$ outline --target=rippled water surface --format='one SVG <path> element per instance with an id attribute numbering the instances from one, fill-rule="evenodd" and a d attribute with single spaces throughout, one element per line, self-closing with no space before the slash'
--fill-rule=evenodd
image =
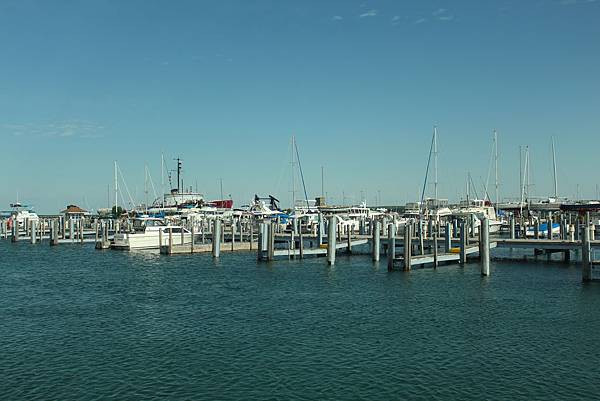
<path id="1" fill-rule="evenodd" d="M 287 399 L 600 399 L 600 284 L 581 285 L 581 271 L 576 265 L 500 262 L 493 264 L 491 278 L 480 278 L 478 265 L 388 273 L 385 263 L 373 264 L 367 256 L 339 257 L 335 268 L 328 268 L 323 258 L 258 264 L 253 254 L 225 254 L 216 262 L 208 255 L 162 257 L 157 254 L 97 251 L 90 246 L 71 245 L 57 247 L 0 241 L 0 399 L 242 399 L 246 400 Z"/>

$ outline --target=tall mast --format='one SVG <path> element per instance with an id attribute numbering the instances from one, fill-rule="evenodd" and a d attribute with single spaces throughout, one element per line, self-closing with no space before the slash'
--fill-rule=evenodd
<path id="1" fill-rule="evenodd" d="M 145 175 L 144 184 L 145 202 L 145 206 L 146 214 L 148 211 L 148 168 L 146 164 L 145 167 Z"/>
<path id="2" fill-rule="evenodd" d="M 523 157 L 523 152 L 521 144 L 519 147 L 519 193 L 523 192 L 522 191 L 523 185 L 523 169 L 522 165 Z"/>
<path id="3" fill-rule="evenodd" d="M 525 199 L 526 180 L 526 176 L 528 169 L 528 161 L 529 157 L 528 146 L 525 147 L 525 152 L 524 169 L 522 172 L 522 180 L 521 197 L 521 210 L 522 212 L 523 203 Z"/>
<path id="4" fill-rule="evenodd" d="M 321 166 L 321 197 L 324 198 L 324 166 Z"/>
<path id="5" fill-rule="evenodd" d="M 161 192 L 162 206 L 164 209 L 164 202 L 165 198 L 164 185 L 165 185 L 164 178 L 165 169 L 164 162 L 164 154 L 161 153 Z"/>
<path id="6" fill-rule="evenodd" d="M 498 205 L 499 201 L 499 192 L 498 171 L 498 147 L 497 132 L 498 131 L 494 130 L 494 139 L 495 161 L 495 187 L 496 205 Z"/>
<path id="7" fill-rule="evenodd" d="M 291 170 L 292 192 L 292 201 L 291 208 L 293 209 L 295 206 L 295 161 L 294 163 L 295 156 L 294 151 L 295 153 L 295 137 L 296 136 L 292 135 L 291 142 Z"/>
<path id="8" fill-rule="evenodd" d="M 552 137 L 552 144 L 553 164 L 554 184 L 554 198 L 557 199 L 558 195 L 557 173 L 556 161 L 555 144 L 554 137 Z"/>
<path id="9" fill-rule="evenodd" d="M 118 204 L 118 188 L 117 169 L 117 162 L 115 159 L 114 164 L 114 178 L 115 198 L 115 216 L 117 216 L 118 210 L 117 206 Z"/>
<path id="10" fill-rule="evenodd" d="M 438 127 L 434 126 L 434 178 L 434 201 L 437 207 L 438 199 L 438 159 L 437 138 L 437 128 Z"/>

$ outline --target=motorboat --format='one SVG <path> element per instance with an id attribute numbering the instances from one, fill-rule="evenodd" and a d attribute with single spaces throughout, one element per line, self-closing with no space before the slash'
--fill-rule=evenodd
<path id="1" fill-rule="evenodd" d="M 138 217 L 133 220 L 132 230 L 115 234 L 114 239 L 113 248 L 118 249 L 159 249 L 161 245 L 166 247 L 170 242 L 170 237 L 173 245 L 189 244 L 192 240 L 192 235 L 190 231 L 179 225 L 167 224 L 161 219 L 150 217 Z"/>

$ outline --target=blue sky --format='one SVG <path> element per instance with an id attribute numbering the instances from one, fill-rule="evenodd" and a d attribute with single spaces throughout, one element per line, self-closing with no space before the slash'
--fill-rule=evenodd
<path id="1" fill-rule="evenodd" d="M 454 200 L 464 196 L 467 171 L 478 184 L 487 176 L 493 128 L 499 130 L 501 198 L 519 196 L 519 146 L 529 145 L 531 153 L 533 193 L 542 196 L 552 193 L 550 138 L 556 136 L 560 194 L 595 197 L 597 155 L 600 148 L 600 23 L 600 0 L 496 1 L 211 1 L 50 1 L 0 0 L 0 137 L 2 141 L 0 210 L 17 197 L 44 212 L 55 212 L 69 202 L 92 208 L 107 206 L 107 186 L 112 185 L 113 161 L 117 159 L 133 197 L 142 202 L 145 163 L 159 187 L 161 152 L 173 168 L 173 157 L 183 157 L 185 184 L 197 186 L 209 198 L 219 198 L 219 179 L 238 204 L 245 203 L 256 193 L 277 195 L 286 205 L 290 198 L 289 145 L 291 134 L 297 137 L 309 198 L 321 193 L 321 165 L 325 170 L 325 191 L 334 203 L 358 201 L 362 194 L 373 204 L 378 190 L 384 204 L 400 204 L 416 199 L 422 185 L 433 124 L 439 128 L 439 195 Z"/>

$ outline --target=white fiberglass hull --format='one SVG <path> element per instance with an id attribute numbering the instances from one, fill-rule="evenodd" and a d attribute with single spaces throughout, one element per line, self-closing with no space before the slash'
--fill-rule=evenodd
<path id="1" fill-rule="evenodd" d="M 155 231 L 143 233 L 125 233 L 115 234 L 113 247 L 117 249 L 159 249 L 161 245 L 164 246 L 169 246 L 169 233 L 167 229 L 162 234 L 162 245 L 159 232 Z M 183 233 L 183 242 L 182 239 L 182 234 L 179 232 L 172 234 L 172 244 L 174 245 L 191 244 L 191 233 L 187 232 Z"/>

